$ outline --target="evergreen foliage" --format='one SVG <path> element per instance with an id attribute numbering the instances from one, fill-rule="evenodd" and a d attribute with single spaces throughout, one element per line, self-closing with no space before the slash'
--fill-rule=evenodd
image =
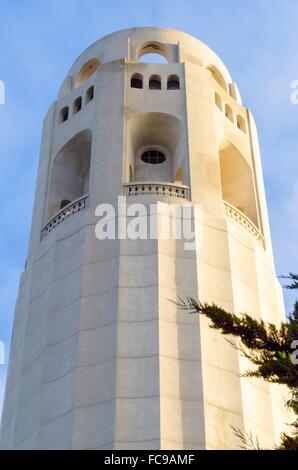
<path id="1" fill-rule="evenodd" d="M 203 314 L 211 321 L 211 327 L 219 330 L 225 335 L 232 335 L 236 340 L 227 339 L 232 345 L 254 364 L 254 368 L 245 372 L 244 376 L 262 378 L 268 382 L 285 385 L 289 388 L 289 398 L 286 405 L 291 409 L 296 416 L 296 420 L 292 423 L 293 429 L 293 435 L 282 434 L 279 450 L 298 450 L 298 363 L 297 365 L 298 353 L 293 354 L 298 348 L 298 302 L 295 303 L 293 312 L 288 316 L 288 322 L 277 325 L 257 320 L 245 313 L 238 315 L 230 313 L 214 304 L 202 303 L 188 296 L 187 300 L 179 299 L 177 306 L 191 314 Z M 257 445 L 252 444 L 254 440 L 252 436 L 237 429 L 236 433 L 246 448 L 261 449 L 258 439 L 254 439 Z M 298 275 L 290 273 L 289 276 L 283 277 L 291 282 L 285 288 L 292 289 L 298 289 Z"/>

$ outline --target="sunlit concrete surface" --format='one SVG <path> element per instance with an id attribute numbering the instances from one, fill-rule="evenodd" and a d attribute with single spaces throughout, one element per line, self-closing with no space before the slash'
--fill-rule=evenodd
<path id="1" fill-rule="evenodd" d="M 276 324 L 284 318 L 282 293 L 275 274 L 257 133 L 251 112 L 243 106 L 238 89 L 223 63 L 206 45 L 184 33 L 164 28 L 135 28 L 111 34 L 89 47 L 72 66 L 45 118 L 27 264 L 21 278 L 15 316 L 9 369 L 2 420 L 0 447 L 4 449 L 237 449 L 240 443 L 231 426 L 253 433 L 265 447 L 273 447 L 288 420 L 284 408 L 284 390 L 255 379 L 239 378 L 248 365 L 217 331 L 210 329 L 206 320 L 180 311 L 171 300 L 192 296 L 203 301 L 214 302 L 232 312 L 245 312 Z M 115 204 L 127 185 L 139 182 L 172 185 L 175 190 L 186 186 L 191 203 L 203 206 L 202 231 L 197 250 L 187 252 L 183 240 L 98 240 L 95 236 L 95 207 L 102 202 Z M 158 202 L 158 221 L 166 205 L 188 203 L 181 197 L 147 194 L 129 196 L 128 204 Z M 159 53 L 166 59 L 165 63 L 145 63 L 144 53 Z M 157 164 L 147 163 L 146 158 L 161 159 Z"/>

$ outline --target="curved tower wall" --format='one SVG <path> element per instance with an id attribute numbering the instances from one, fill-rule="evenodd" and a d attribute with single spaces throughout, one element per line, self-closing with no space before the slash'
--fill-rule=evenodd
<path id="1" fill-rule="evenodd" d="M 240 446 L 231 426 L 251 431 L 265 447 L 276 443 L 285 421 L 282 390 L 255 379 L 239 378 L 248 365 L 217 331 L 210 329 L 206 320 L 180 312 L 169 300 L 189 296 L 216 303 L 232 312 L 246 312 L 268 321 L 278 322 L 284 318 L 282 294 L 275 276 L 257 133 L 251 112 L 242 105 L 240 94 L 223 63 L 209 48 L 193 37 L 178 31 L 158 28 L 136 28 L 111 34 L 89 47 L 74 63 L 45 119 L 37 181 L 28 259 L 21 280 L 15 315 L 9 369 L 2 420 L 1 447 L 12 449 L 234 449 Z M 168 204 L 202 204 L 202 242 L 195 251 L 187 251 L 182 240 L 99 240 L 95 236 L 95 207 L 101 203 L 117 204 L 118 195 L 129 195 L 126 204 L 159 202 L 158 221 Z M 139 157 L 148 147 L 161 151 L 167 156 L 166 164 L 146 166 Z M 138 60 L 144 52 L 159 52 L 167 58 L 167 64 L 142 63 Z M 162 194 L 164 182 L 179 192 L 179 198 Z M 134 195 L 140 177 L 148 193 Z M 149 193 L 150 180 L 159 187 L 159 195 Z M 180 89 L 168 89 L 168 79 L 178 82 Z M 142 81 L 142 88 L 132 88 L 132 78 Z M 160 89 L 151 89 L 150 80 L 160 82 Z"/>

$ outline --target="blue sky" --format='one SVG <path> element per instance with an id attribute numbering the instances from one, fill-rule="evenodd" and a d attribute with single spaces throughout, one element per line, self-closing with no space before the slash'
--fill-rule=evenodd
<path id="1" fill-rule="evenodd" d="M 6 105 L 0 105 L 0 154 L 1 160 L 0 183 L 1 206 L 0 255 L 0 340 L 4 341 L 8 352 L 14 308 L 20 274 L 23 268 L 26 255 L 43 118 L 69 68 L 78 55 L 93 42 L 105 35 L 120 29 L 137 26 L 161 26 L 179 29 L 197 37 L 215 50 L 225 63 L 238 85 L 245 105 L 253 110 L 259 133 L 277 273 L 298 272 L 298 253 L 297 249 L 298 229 L 297 209 L 298 205 L 298 105 L 290 104 L 291 82 L 298 79 L 298 0 L 254 0 L 237 2 L 233 0 L 151 0 L 145 3 L 138 0 L 50 0 L 0 0 L 0 79 L 6 84 Z M 0 365 L 0 411 L 7 366 Z M 286 293 L 286 309 L 290 311 L 294 298 L 294 294 Z"/>

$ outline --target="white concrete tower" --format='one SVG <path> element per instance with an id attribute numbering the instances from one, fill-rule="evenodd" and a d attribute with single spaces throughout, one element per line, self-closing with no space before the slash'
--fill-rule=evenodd
<path id="1" fill-rule="evenodd" d="M 276 442 L 286 420 L 281 391 L 259 380 L 239 378 L 247 365 L 235 350 L 204 319 L 181 312 L 169 299 L 190 296 L 218 304 L 232 312 L 245 312 L 276 323 L 284 318 L 282 294 L 275 275 L 257 134 L 251 111 L 243 106 L 238 89 L 221 60 L 206 45 L 184 33 L 164 28 L 135 28 L 114 33 L 93 44 L 76 60 L 45 118 L 28 257 L 21 279 L 14 321 L 12 344 L 1 431 L 1 448 L 12 449 L 238 449 L 239 443 L 231 427 L 238 427 L 254 434 L 265 447 Z M 197 250 L 187 251 L 182 240 L 98 240 L 95 236 L 95 207 L 102 203 L 117 204 L 118 195 L 127 195 L 128 203 L 160 201 L 159 211 L 172 204 L 202 204 L 202 243 Z M 142 63 L 139 58 L 150 52 L 160 53 L 168 63 Z"/>

